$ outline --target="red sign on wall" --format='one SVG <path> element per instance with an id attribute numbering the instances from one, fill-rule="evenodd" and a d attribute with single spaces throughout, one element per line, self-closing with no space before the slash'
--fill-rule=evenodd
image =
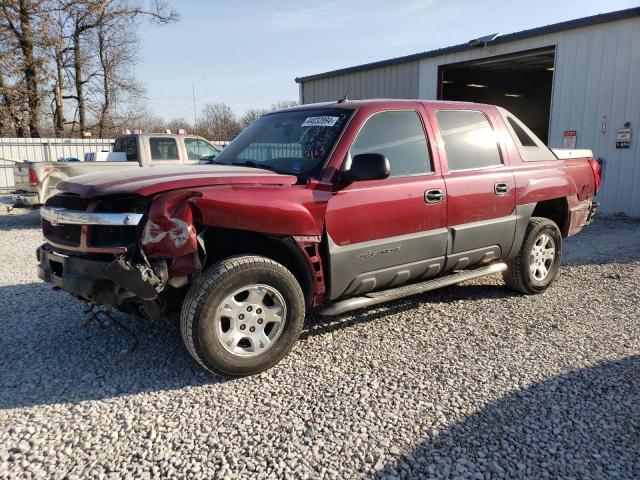
<path id="1" fill-rule="evenodd" d="M 563 134 L 564 142 L 564 148 L 571 149 L 576 149 L 577 131 L 573 130 L 565 130 Z"/>

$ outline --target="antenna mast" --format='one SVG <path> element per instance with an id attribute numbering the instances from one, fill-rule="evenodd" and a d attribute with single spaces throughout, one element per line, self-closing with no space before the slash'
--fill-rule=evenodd
<path id="1" fill-rule="evenodd" d="M 194 124 L 193 128 L 195 129 L 196 128 L 197 118 L 196 101 L 195 92 L 195 81 L 193 81 L 192 84 L 193 107 L 194 113 Z"/>

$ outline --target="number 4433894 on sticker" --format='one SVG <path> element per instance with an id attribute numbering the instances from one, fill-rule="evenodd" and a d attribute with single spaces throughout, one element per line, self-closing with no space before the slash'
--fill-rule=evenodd
<path id="1" fill-rule="evenodd" d="M 339 119 L 339 117 L 333 116 L 315 116 L 313 117 L 307 117 L 301 125 L 303 127 L 330 127 L 334 126 Z"/>

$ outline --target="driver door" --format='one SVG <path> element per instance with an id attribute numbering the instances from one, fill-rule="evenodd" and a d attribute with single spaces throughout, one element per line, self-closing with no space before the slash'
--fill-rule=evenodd
<path id="1" fill-rule="evenodd" d="M 416 103 L 413 109 L 374 113 L 365 120 L 351 147 L 346 159 L 347 167 L 353 156 L 364 153 L 380 153 L 388 158 L 391 172 L 389 178 L 353 182 L 337 190 L 327 205 L 326 226 L 330 256 L 330 298 L 334 299 L 392 287 L 438 274 L 444 267 L 447 243 L 445 182 L 431 156 L 423 122 L 422 106 Z"/>

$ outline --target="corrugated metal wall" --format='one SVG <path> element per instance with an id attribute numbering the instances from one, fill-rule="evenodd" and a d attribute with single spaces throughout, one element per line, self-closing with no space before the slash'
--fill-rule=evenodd
<path id="1" fill-rule="evenodd" d="M 562 147 L 562 134 L 564 130 L 577 130 L 577 146 L 585 148 L 591 148 L 596 156 L 605 159 L 606 165 L 603 186 L 598 196 L 604 213 L 622 213 L 640 218 L 640 136 L 640 17 L 610 24 L 568 32 L 558 43 L 551 121 L 551 144 Z M 617 130 L 623 127 L 625 122 L 630 122 L 632 130 L 631 149 L 619 149 L 615 147 Z M 607 119 L 606 133 L 602 133 L 602 122 L 605 115 Z"/>
<path id="2" fill-rule="evenodd" d="M 0 138 L 0 189 L 4 190 L 11 189 L 14 185 L 12 168 L 14 162 L 3 160 L 6 159 L 19 161 L 26 160 L 35 162 L 54 161 L 61 157 L 74 157 L 83 160 L 84 153 L 98 150 L 103 151 L 110 151 L 115 139 L 69 139 L 47 138 L 34 139 L 30 138 Z"/>
<path id="3" fill-rule="evenodd" d="M 421 60 L 419 98 L 437 99 L 438 69 L 441 65 L 506 54 L 546 46 L 556 46 L 556 54 L 550 124 L 549 143 L 551 147 L 562 147 L 564 130 L 577 130 L 577 148 L 592 149 L 596 157 L 603 158 L 606 163 L 604 182 L 598 196 L 604 214 L 622 213 L 640 218 L 640 147 L 637 139 L 640 134 L 640 17 L 636 17 L 512 42 L 486 48 L 482 48 Z M 630 149 L 615 149 L 617 129 L 623 128 L 625 122 L 631 122 L 632 142 Z M 607 116 L 607 131 L 601 133 L 603 116 Z"/>
<path id="4" fill-rule="evenodd" d="M 336 76 L 322 79 L 307 81 L 302 85 L 302 103 L 310 103 L 339 100 L 349 90 L 349 99 L 378 98 L 418 98 L 419 61 L 406 63 Z"/>
<path id="5" fill-rule="evenodd" d="M 621 213 L 640 218 L 640 148 L 638 140 L 640 133 L 640 16 L 501 44 L 433 57 L 414 62 L 303 82 L 303 103 L 332 100 L 340 97 L 347 88 L 351 88 L 350 98 L 366 98 L 387 97 L 437 99 L 438 67 L 447 64 L 472 60 L 550 46 L 556 46 L 556 60 L 552 101 L 549 142 L 552 147 L 563 147 L 563 130 L 577 130 L 577 148 L 589 148 L 606 162 L 604 181 L 598 197 L 602 205 L 601 210 L 604 214 Z M 632 140 L 631 149 L 615 149 L 616 131 L 623 127 L 625 122 L 631 122 Z M 607 117 L 606 133 L 601 133 L 603 116 Z"/>

